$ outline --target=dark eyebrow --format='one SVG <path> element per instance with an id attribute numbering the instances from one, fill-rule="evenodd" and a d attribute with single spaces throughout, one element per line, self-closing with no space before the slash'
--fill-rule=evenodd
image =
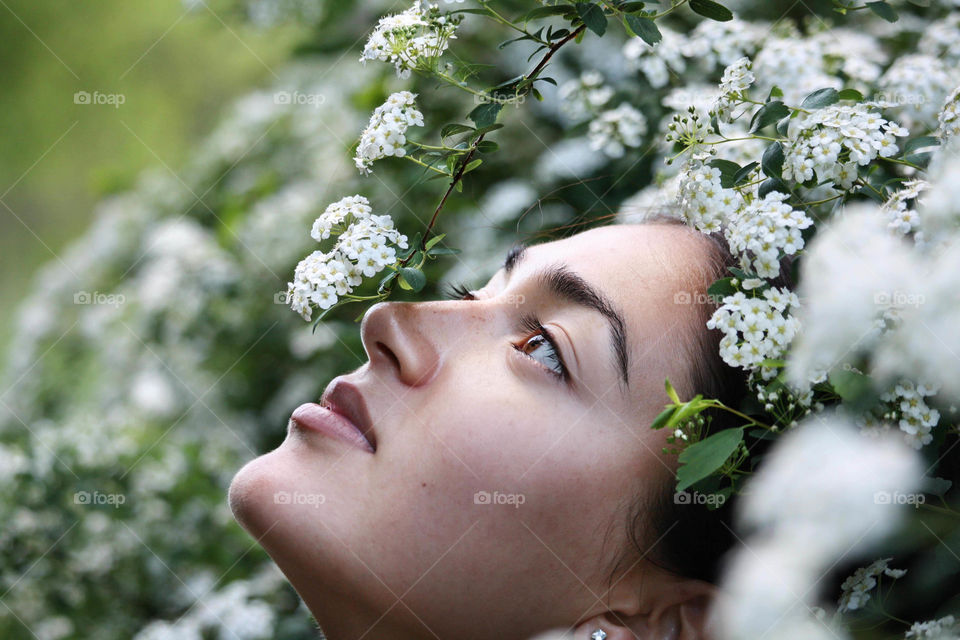
<path id="1" fill-rule="evenodd" d="M 515 266 L 522 258 L 527 249 L 527 246 L 523 244 L 519 244 L 512 247 L 507 254 L 503 266 L 506 274 L 509 275 Z"/>
<path id="2" fill-rule="evenodd" d="M 537 280 L 541 287 L 549 291 L 560 300 L 594 310 L 606 318 L 610 327 L 612 352 L 616 367 L 624 386 L 628 386 L 629 361 L 624 318 L 615 309 L 609 300 L 595 288 L 578 275 L 572 272 L 565 265 L 555 265 L 545 269 L 538 274 Z M 523 245 L 518 245 L 509 250 L 504 265 L 505 272 L 509 275 L 523 257 L 527 247 Z"/>

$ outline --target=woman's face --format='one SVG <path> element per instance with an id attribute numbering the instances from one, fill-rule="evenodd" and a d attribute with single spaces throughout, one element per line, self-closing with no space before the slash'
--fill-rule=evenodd
<path id="1" fill-rule="evenodd" d="M 625 506 L 640 492 L 668 488 L 675 462 L 661 452 L 666 434 L 648 428 L 667 400 L 663 384 L 667 377 L 683 392 L 690 372 L 682 347 L 698 323 L 691 270 L 706 260 L 706 244 L 683 226 L 653 224 L 605 227 L 515 253 L 487 284 L 462 300 L 377 304 L 367 312 L 360 331 L 369 362 L 341 379 L 356 385 L 371 419 L 375 451 L 291 421 L 285 441 L 277 449 L 249 463 L 237 475 L 230 489 L 230 503 L 239 521 L 263 545 L 298 590 L 330 638 L 526 638 L 551 627 L 569 626 L 618 607 L 628 616 L 648 605 L 633 592 L 654 570 L 639 563 L 608 593 L 609 569 L 627 546 Z"/>

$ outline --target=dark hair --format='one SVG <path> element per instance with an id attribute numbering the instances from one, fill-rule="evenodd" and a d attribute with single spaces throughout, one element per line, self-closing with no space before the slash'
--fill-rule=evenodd
<path id="1" fill-rule="evenodd" d="M 714 583 L 718 581 L 723 558 L 736 541 L 732 528 L 733 498 L 712 511 L 702 504 L 680 503 L 675 499 L 675 477 L 668 476 L 661 487 L 654 487 L 652 496 L 649 486 L 641 488 L 627 503 L 627 533 L 630 546 L 617 561 L 610 574 L 611 578 L 625 561 L 641 557 L 664 569 L 681 576 Z M 720 331 L 707 329 L 705 325 L 718 305 L 707 303 L 693 305 L 698 313 L 697 321 L 701 330 L 693 332 L 693 338 L 685 341 L 684 354 L 692 366 L 689 376 L 689 389 L 691 396 L 699 393 L 708 398 L 716 398 L 728 406 L 739 407 L 748 393 L 746 371 L 728 366 L 719 355 Z M 729 274 L 728 267 L 739 265 L 721 232 L 701 235 L 710 245 L 707 262 L 696 276 L 690 279 L 691 295 L 704 294 L 712 282 Z M 708 410 L 703 415 L 710 420 L 707 435 L 733 426 L 739 426 L 736 416 L 717 410 Z M 686 225 L 680 218 L 663 213 L 647 216 L 640 224 Z M 776 287 L 794 288 L 789 276 L 792 261 L 789 257 L 781 262 L 781 276 L 772 282 Z"/>

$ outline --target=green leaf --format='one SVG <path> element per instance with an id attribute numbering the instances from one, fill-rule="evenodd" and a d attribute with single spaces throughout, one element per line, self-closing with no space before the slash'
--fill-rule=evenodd
<path id="1" fill-rule="evenodd" d="M 663 427 L 671 417 L 676 410 L 676 407 L 672 406 L 668 406 L 658 415 L 652 423 L 650 429 L 659 429 Z"/>
<path id="2" fill-rule="evenodd" d="M 775 128 L 778 134 L 782 136 L 786 137 L 788 133 L 790 120 L 792 119 L 792 116 L 788 116 L 780 119 L 777 123 Z"/>
<path id="3" fill-rule="evenodd" d="M 632 1 L 628 2 L 625 2 L 618 7 L 621 12 L 628 13 L 632 13 L 640 11 L 644 9 L 646 3 L 637 1 Z"/>
<path id="4" fill-rule="evenodd" d="M 424 246 L 425 249 L 428 250 L 430 249 L 442 240 L 445 236 L 445 234 L 440 234 L 435 236 L 426 242 Z"/>
<path id="5" fill-rule="evenodd" d="M 591 2 L 578 2 L 575 4 L 577 13 L 588 28 L 599 36 L 603 36 L 606 30 L 607 24 L 607 19 L 603 12 L 603 9 L 598 5 Z"/>
<path id="6" fill-rule="evenodd" d="M 761 166 L 764 174 L 771 178 L 780 178 L 784 161 L 784 153 L 780 142 L 776 141 L 769 144 L 764 151 L 761 162 Z"/>
<path id="7" fill-rule="evenodd" d="M 751 120 L 750 127 L 751 133 L 755 133 L 770 124 L 790 114 L 790 110 L 782 101 L 774 100 L 763 105 L 753 116 Z"/>
<path id="8" fill-rule="evenodd" d="M 867 410 L 877 402 L 878 397 L 868 376 L 848 370 L 838 369 L 828 373 L 828 379 L 835 392 L 842 398 L 842 402 L 849 408 L 855 411 Z"/>
<path id="9" fill-rule="evenodd" d="M 904 146 L 902 155 L 905 156 L 919 149 L 934 146 L 938 146 L 940 143 L 939 139 L 933 136 L 921 136 L 908 141 Z"/>
<path id="10" fill-rule="evenodd" d="M 428 252 L 430 256 L 449 255 L 455 255 L 461 252 L 459 249 L 443 247 L 435 247 Z"/>
<path id="11" fill-rule="evenodd" d="M 758 197 L 763 198 L 769 193 L 775 191 L 786 194 L 788 194 L 789 190 L 780 178 L 774 177 L 770 177 L 761 183 L 758 189 Z"/>
<path id="12" fill-rule="evenodd" d="M 399 275 L 398 271 L 393 270 L 385 276 L 380 282 L 378 286 L 378 291 L 382 293 L 387 285 L 395 278 Z"/>
<path id="13" fill-rule="evenodd" d="M 444 126 L 441 130 L 440 134 L 441 138 L 445 138 L 449 136 L 473 130 L 473 127 L 464 124 L 456 123 L 452 123 Z"/>
<path id="14" fill-rule="evenodd" d="M 898 18 L 898 15 L 894 9 L 886 2 L 881 0 L 882 1 L 868 2 L 865 5 L 874 13 L 885 20 L 892 23 L 897 22 Z"/>
<path id="15" fill-rule="evenodd" d="M 712 167 L 717 168 L 721 174 L 720 178 L 721 186 L 725 188 L 731 188 L 734 183 L 734 176 L 740 171 L 741 167 L 736 163 L 728 160 L 720 159 L 713 159 L 708 164 Z"/>
<path id="16" fill-rule="evenodd" d="M 625 20 L 629 30 L 633 35 L 638 36 L 643 39 L 646 43 L 652 46 L 662 40 L 662 35 L 653 20 L 631 14 L 626 14 Z"/>
<path id="17" fill-rule="evenodd" d="M 494 124 L 500 111 L 504 105 L 499 102 L 487 102 L 479 105 L 470 112 L 467 117 L 474 122 L 478 129 L 488 127 Z"/>
<path id="18" fill-rule="evenodd" d="M 400 284 L 402 288 L 411 290 L 418 292 L 422 290 L 426 284 L 426 277 L 424 273 L 418 269 L 407 267 L 400 268 Z"/>
<path id="19" fill-rule="evenodd" d="M 712 0 L 690 0 L 690 7 L 696 13 L 710 19 L 718 21 L 728 21 L 732 20 L 733 16 L 732 12 L 722 5 Z"/>
<path id="20" fill-rule="evenodd" d="M 769 102 L 774 99 L 779 98 L 783 98 L 784 94 L 782 90 L 779 86 L 775 85 L 771 87 L 771 88 L 767 98 L 764 102 Z"/>
<path id="21" fill-rule="evenodd" d="M 499 146 L 496 142 L 488 140 L 482 140 L 477 146 L 477 150 L 481 153 L 489 153 L 498 150 Z"/>
<path id="22" fill-rule="evenodd" d="M 817 109 L 831 105 L 835 103 L 839 100 L 839 92 L 835 89 L 829 87 L 816 90 L 805 97 L 800 106 L 804 109 Z"/>
<path id="23" fill-rule="evenodd" d="M 680 453 L 678 460 L 681 464 L 677 472 L 678 485 L 676 490 L 681 491 L 712 474 L 724 464 L 737 449 L 742 441 L 744 431 L 743 427 L 727 429 L 714 434 L 703 440 L 689 446 Z"/>
<path id="24" fill-rule="evenodd" d="M 732 284 L 732 277 L 726 277 L 714 281 L 708 288 L 707 293 L 712 297 L 723 297 L 735 294 L 737 289 Z"/>
<path id="25" fill-rule="evenodd" d="M 857 90 L 848 88 L 842 90 L 838 92 L 838 100 L 852 100 L 856 102 L 860 102 L 864 99 L 862 93 Z"/>
<path id="26" fill-rule="evenodd" d="M 468 173 L 474 169 L 482 164 L 483 160 L 481 159 L 476 159 L 467 164 L 463 172 L 464 175 Z"/>
<path id="27" fill-rule="evenodd" d="M 737 186 L 746 181 L 751 173 L 760 163 L 753 161 L 739 170 L 733 177 L 734 186 Z"/>
<path id="28" fill-rule="evenodd" d="M 675 404 L 681 404 L 679 397 L 675 389 L 668 379 L 665 379 L 665 385 L 666 393 Z"/>

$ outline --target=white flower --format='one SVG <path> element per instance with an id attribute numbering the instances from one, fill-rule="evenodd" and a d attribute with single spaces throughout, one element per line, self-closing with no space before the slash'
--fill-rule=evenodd
<path id="1" fill-rule="evenodd" d="M 905 181 L 900 189 L 893 193 L 881 207 L 881 209 L 888 221 L 888 227 L 896 233 L 905 236 L 915 231 L 919 223 L 919 217 L 915 206 L 922 205 L 922 201 L 918 196 L 929 188 L 929 184 L 926 180 L 916 179 Z"/>
<path id="2" fill-rule="evenodd" d="M 958 86 L 948 97 L 938 116 L 938 122 L 937 135 L 940 139 L 942 144 L 947 142 L 950 139 L 960 134 L 960 86 Z"/>
<path id="3" fill-rule="evenodd" d="M 381 18 L 377 26 L 369 37 L 360 60 L 364 64 L 369 60 L 379 60 L 394 64 L 399 78 L 409 77 L 411 70 L 429 64 L 440 56 L 449 46 L 449 40 L 455 38 L 455 33 L 459 24 L 460 17 L 441 16 L 438 8 L 428 2 L 421 7 L 421 0 L 415 0 L 413 6 L 402 13 Z"/>
<path id="4" fill-rule="evenodd" d="M 732 109 L 745 95 L 746 90 L 757 80 L 751 71 L 751 60 L 747 57 L 742 57 L 727 67 L 724 71 L 720 85 L 720 93 L 711 110 L 721 120 L 727 122 L 731 121 Z"/>
<path id="5" fill-rule="evenodd" d="M 782 358 L 801 325 L 791 311 L 800 305 L 796 293 L 773 287 L 767 289 L 758 297 L 748 297 L 742 291 L 724 298 L 721 305 L 713 314 L 706 324 L 708 329 L 719 329 L 724 335 L 720 342 L 720 355 L 728 365 L 749 370 L 761 369 L 761 363 L 767 359 L 778 359 Z"/>
<path id="6" fill-rule="evenodd" d="M 896 580 L 906 574 L 906 570 L 889 569 L 889 563 L 893 558 L 879 558 L 866 567 L 859 568 L 841 584 L 842 594 L 838 603 L 838 612 L 843 613 L 861 608 L 871 597 L 870 592 L 877 584 L 877 577 L 883 574 Z"/>
<path id="7" fill-rule="evenodd" d="M 643 136 L 647 131 L 647 121 L 642 113 L 626 102 L 614 109 L 606 111 L 590 122 L 588 134 L 591 146 L 594 150 L 602 150 L 608 157 L 617 158 L 624 156 L 625 148 L 637 148 L 642 142 Z"/>
<path id="8" fill-rule="evenodd" d="M 794 209 L 784 202 L 788 196 L 778 192 L 770 192 L 762 199 L 756 199 L 736 212 L 725 229 L 724 234 L 733 253 L 738 256 L 743 269 L 765 278 L 776 278 L 780 273 L 780 253 L 792 255 L 804 247 L 801 231 L 814 223 L 803 211 Z"/>
<path id="9" fill-rule="evenodd" d="M 895 302 L 892 293 L 913 291 L 912 277 L 915 267 L 907 243 L 890 233 L 876 206 L 871 204 L 861 204 L 845 208 L 837 219 L 821 226 L 816 237 L 806 252 L 801 271 L 799 294 L 805 302 L 801 317 L 804 329 L 791 351 L 787 369 L 788 377 L 796 384 L 822 381 L 831 369 L 862 352 L 869 352 L 885 330 Z"/>
<path id="10" fill-rule="evenodd" d="M 306 320 L 311 320 L 313 306 L 325 310 L 331 308 L 344 296 L 348 296 L 364 277 L 371 277 L 396 261 L 396 248 L 407 248 L 407 238 L 396 230 L 391 216 L 373 214 L 367 198 L 357 195 L 343 198 L 327 207 L 314 223 L 310 236 L 319 242 L 334 235 L 338 236 L 334 247 L 328 252 L 316 250 L 299 262 L 295 269 L 293 282 L 288 283 L 287 303 Z"/>
<path id="11" fill-rule="evenodd" d="M 708 233 L 721 230 L 743 204 L 743 199 L 737 190 L 722 188 L 720 181 L 720 171 L 712 166 L 697 162 L 691 162 L 686 165 L 685 169 L 680 175 L 677 202 L 679 213 L 686 223 L 703 232 Z"/>
<path id="12" fill-rule="evenodd" d="M 573 122 L 579 122 L 597 114 L 599 109 L 608 103 L 615 93 L 614 89 L 604 83 L 603 75 L 597 71 L 591 70 L 582 73 L 579 78 L 568 81 L 561 86 L 558 93 L 561 111 Z"/>
<path id="13" fill-rule="evenodd" d="M 405 155 L 406 132 L 410 126 L 424 126 L 422 113 L 416 109 L 415 102 L 416 95 L 408 91 L 402 91 L 393 94 L 380 106 L 375 109 L 366 128 L 362 133 L 354 161 L 359 171 L 364 174 L 368 174 L 374 161 L 389 156 L 401 157 Z"/>
<path id="14" fill-rule="evenodd" d="M 914 623 L 904 636 L 906 640 L 956 640 L 960 635 L 960 624 L 953 615 L 949 615 L 939 619 L 923 622 L 918 622 Z"/>
<path id="15" fill-rule="evenodd" d="M 800 182 L 806 182 L 816 177 L 818 182 L 832 181 L 844 189 L 850 189 L 857 177 L 856 166 L 866 165 L 878 156 L 891 157 L 899 151 L 894 137 L 907 135 L 908 131 L 895 123 L 884 119 L 864 104 L 849 105 L 835 104 L 814 111 L 791 121 L 788 133 L 789 140 L 784 146 L 783 178 Z"/>
<path id="16" fill-rule="evenodd" d="M 937 126 L 937 116 L 948 95 L 960 79 L 955 69 L 951 69 L 940 59 L 921 54 L 901 56 L 890 66 L 877 83 L 879 103 L 896 111 L 907 127 L 920 133 L 935 130 Z"/>
<path id="17" fill-rule="evenodd" d="M 622 52 L 628 69 L 642 71 L 650 85 L 655 88 L 662 88 L 669 83 L 671 73 L 682 73 L 687 66 L 683 56 L 683 49 L 686 39 L 683 35 L 668 28 L 660 26 L 662 38 L 655 46 L 649 45 L 639 37 L 629 39 L 623 47 Z"/>

